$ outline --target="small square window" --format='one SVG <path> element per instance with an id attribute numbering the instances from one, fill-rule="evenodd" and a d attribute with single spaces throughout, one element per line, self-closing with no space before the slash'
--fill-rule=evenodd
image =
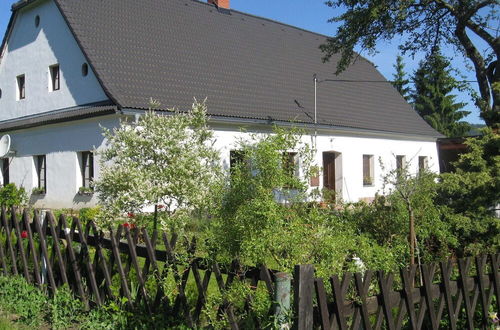
<path id="1" fill-rule="evenodd" d="M 24 74 L 22 75 L 17 76 L 17 98 L 18 100 L 25 99 L 25 76 Z"/>
<path id="2" fill-rule="evenodd" d="M 363 155 L 363 185 L 366 186 L 372 186 L 374 183 L 374 156 L 372 155 Z"/>
<path id="3" fill-rule="evenodd" d="M 51 91 L 56 91 L 60 89 L 60 69 L 58 64 L 57 64 L 49 67 L 50 77 L 50 85 Z"/>
<path id="4" fill-rule="evenodd" d="M 92 183 L 94 179 L 94 156 L 92 152 L 88 151 L 85 151 L 80 153 L 81 161 L 81 168 L 80 166 L 82 181 L 82 187 L 88 188 L 92 188 Z"/>

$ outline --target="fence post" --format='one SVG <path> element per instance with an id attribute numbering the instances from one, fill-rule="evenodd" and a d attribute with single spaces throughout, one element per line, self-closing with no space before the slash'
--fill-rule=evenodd
<path id="1" fill-rule="evenodd" d="M 312 265 L 296 265 L 294 269 L 294 316 L 295 318 L 294 329 L 303 330 L 313 328 L 313 303 L 314 281 L 314 269 Z"/>
<path id="2" fill-rule="evenodd" d="M 290 302 L 291 280 L 291 274 L 280 272 L 275 274 L 276 279 L 275 300 L 275 314 L 280 326 L 280 329 L 289 329 L 290 325 L 288 322 L 288 317 L 290 310 Z"/>

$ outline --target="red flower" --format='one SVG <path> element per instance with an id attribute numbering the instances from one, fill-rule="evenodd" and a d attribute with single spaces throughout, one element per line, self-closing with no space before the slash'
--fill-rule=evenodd
<path id="1" fill-rule="evenodd" d="M 129 218 L 134 218 L 135 216 L 136 215 L 132 212 L 128 212 L 127 215 Z"/>
<path id="2" fill-rule="evenodd" d="M 160 209 L 163 209 L 165 206 L 161 204 L 157 206 L 159 210 Z"/>
<path id="3" fill-rule="evenodd" d="M 26 230 L 23 230 L 21 233 L 21 238 L 26 239 L 28 236 L 28 234 Z"/>
<path id="4" fill-rule="evenodd" d="M 123 224 L 123 227 L 128 228 L 130 228 L 130 224 L 127 222 Z"/>

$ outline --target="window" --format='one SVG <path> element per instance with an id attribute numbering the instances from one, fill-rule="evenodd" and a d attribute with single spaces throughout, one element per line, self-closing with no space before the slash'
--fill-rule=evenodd
<path id="1" fill-rule="evenodd" d="M 403 171 L 406 167 L 406 156 L 402 155 L 397 155 L 396 158 L 396 169 L 399 171 Z"/>
<path id="2" fill-rule="evenodd" d="M 57 64 L 49 67 L 50 79 L 51 86 L 50 84 L 51 91 L 56 91 L 60 89 L 60 72 L 59 65 Z"/>
<path id="3" fill-rule="evenodd" d="M 38 15 L 36 15 L 35 20 L 35 27 L 39 27 L 40 23 L 40 16 Z"/>
<path id="4" fill-rule="evenodd" d="M 37 178 L 37 186 L 40 191 L 40 193 L 46 193 L 47 188 L 46 183 L 46 155 L 37 155 L 39 156 L 34 156 Z"/>
<path id="5" fill-rule="evenodd" d="M 84 151 L 86 152 L 81 152 L 81 169 L 82 183 L 82 187 L 88 188 L 92 188 L 92 182 L 94 178 L 94 157 L 93 153 L 89 151 Z"/>
<path id="6" fill-rule="evenodd" d="M 9 162 L 10 162 L 9 158 L 4 158 L 0 161 L 2 161 L 2 167 L 1 167 L 3 183 L 4 186 L 10 183 L 9 172 Z"/>
<path id="7" fill-rule="evenodd" d="M 83 63 L 81 69 L 82 73 L 82 77 L 83 75 L 84 77 L 88 75 L 88 65 L 87 63 Z"/>
<path id="8" fill-rule="evenodd" d="M 297 153 L 295 152 L 284 152 L 283 155 L 283 168 L 286 174 L 290 177 L 298 176 L 298 170 Z"/>
<path id="9" fill-rule="evenodd" d="M 374 184 L 374 156 L 372 155 L 363 155 L 363 185 L 366 186 L 370 186 Z"/>
<path id="10" fill-rule="evenodd" d="M 427 169 L 428 167 L 428 157 L 426 156 L 419 156 L 419 160 L 418 158 L 419 164 L 419 173 L 421 173 Z"/>
<path id="11" fill-rule="evenodd" d="M 25 76 L 24 74 L 22 75 L 17 76 L 17 98 L 18 100 L 25 99 Z"/>

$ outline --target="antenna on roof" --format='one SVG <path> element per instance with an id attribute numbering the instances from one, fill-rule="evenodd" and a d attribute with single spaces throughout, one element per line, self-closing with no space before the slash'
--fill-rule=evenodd
<path id="1" fill-rule="evenodd" d="M 316 148 L 317 130 L 317 82 L 318 84 L 317 74 L 315 73 L 313 74 L 314 88 L 314 129 L 315 127 L 314 136 L 314 142 L 313 147 Z"/>

